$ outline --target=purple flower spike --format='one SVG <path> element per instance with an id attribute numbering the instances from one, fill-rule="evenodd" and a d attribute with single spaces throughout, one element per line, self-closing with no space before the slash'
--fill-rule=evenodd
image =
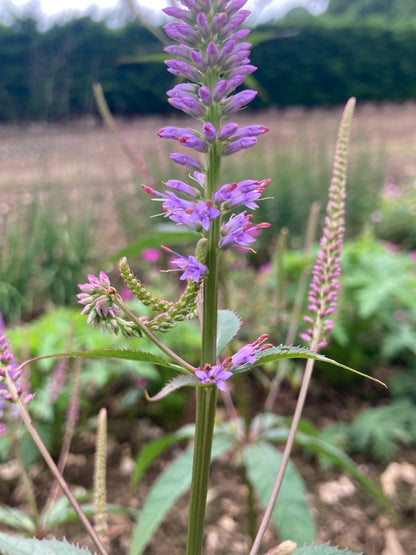
<path id="1" fill-rule="evenodd" d="M 206 122 L 203 127 L 203 131 L 204 135 L 208 142 L 212 143 L 215 141 L 216 137 L 216 130 L 214 126 L 210 122 Z"/>
<path id="2" fill-rule="evenodd" d="M 224 365 L 232 370 L 235 370 L 239 366 L 247 364 L 252 364 L 256 361 L 257 357 L 257 353 L 265 349 L 272 347 L 273 345 L 263 343 L 270 337 L 266 334 L 264 334 L 251 344 L 248 344 L 239 349 L 233 356 L 229 358 L 224 361 Z"/>
<path id="3" fill-rule="evenodd" d="M 210 33 L 210 29 L 209 24 L 207 18 L 205 14 L 201 12 L 197 15 L 196 22 L 197 24 L 202 37 L 207 38 L 209 37 Z"/>
<path id="4" fill-rule="evenodd" d="M 208 363 L 203 370 L 198 370 L 194 373 L 201 381 L 204 384 L 211 384 L 216 385 L 218 389 L 222 391 L 226 391 L 226 386 L 224 382 L 230 378 L 233 374 L 232 372 L 225 370 L 223 366 L 219 365 L 215 366 L 210 366 Z"/>
<path id="5" fill-rule="evenodd" d="M 247 89 L 241 92 L 236 94 L 227 101 L 224 110 L 224 114 L 228 115 L 235 112 L 239 110 L 245 106 L 253 100 L 257 94 L 257 91 Z"/>
<path id="6" fill-rule="evenodd" d="M 192 61 L 199 71 L 204 72 L 206 71 L 207 65 L 205 60 L 201 53 L 197 51 L 193 50 L 190 54 L 191 61 Z M 197 78 L 192 80 L 197 81 Z"/>
<path id="7" fill-rule="evenodd" d="M 183 21 L 186 23 L 192 23 L 192 16 L 188 11 L 175 7 L 167 7 L 161 10 L 167 15 Z"/>
<path id="8" fill-rule="evenodd" d="M 221 140 L 225 140 L 235 135 L 238 129 L 238 125 L 235 123 L 228 123 L 221 129 L 217 137 Z"/>
<path id="9" fill-rule="evenodd" d="M 208 152 L 208 146 L 205 141 L 197 137 L 188 131 L 182 135 L 178 139 L 180 144 L 193 149 L 199 152 Z M 242 140 L 248 140 L 247 138 Z"/>
<path id="10" fill-rule="evenodd" d="M 312 276 L 308 296 L 308 309 L 311 314 L 303 318 L 311 326 L 300 335 L 304 341 L 310 344 L 312 349 L 316 349 L 326 346 L 326 340 L 327 332 L 333 328 L 333 320 L 327 317 L 336 310 L 339 286 L 339 277 L 341 273 L 341 268 L 340 264 L 345 226 L 344 218 L 345 210 L 346 154 L 349 128 L 356 100 L 351 98 L 345 107 L 339 130 L 331 182 L 329 189 L 329 198 L 326 209 L 325 223 L 316 262 L 312 272 Z"/>
<path id="11" fill-rule="evenodd" d="M 173 259 L 172 263 L 180 269 L 185 271 L 184 272 L 179 279 L 183 280 L 191 278 L 194 281 L 198 283 L 202 277 L 208 273 L 208 269 L 205 265 L 200 262 L 192 255 L 187 258 L 181 255 L 167 247 L 162 245 L 162 248 L 168 253 L 176 255 L 178 258 Z"/>
<path id="12" fill-rule="evenodd" d="M 256 137 L 245 137 L 229 143 L 225 146 L 223 151 L 224 155 L 230 155 L 245 149 L 250 148 L 258 143 Z"/>
<path id="13" fill-rule="evenodd" d="M 199 171 L 203 171 L 203 167 L 199 161 L 184 154 L 178 153 L 173 153 L 169 155 L 169 158 L 176 163 L 180 165 L 185 166 L 193 170 Z"/>
<path id="14" fill-rule="evenodd" d="M 190 54 L 192 50 L 190 47 L 183 45 L 170 45 L 166 47 L 165 46 L 164 51 L 171 55 L 176 57 L 186 59 L 184 60 L 190 61 L 191 59 Z"/>
<path id="15" fill-rule="evenodd" d="M 217 14 L 216 14 L 213 20 L 212 25 L 212 30 L 215 34 L 217 32 L 223 27 L 227 20 L 227 15 L 225 12 L 221 12 Z"/>
<path id="16" fill-rule="evenodd" d="M 252 201 L 259 199 L 270 181 L 271 180 L 267 180 L 260 182 L 253 180 L 245 180 L 238 183 L 224 184 L 214 195 L 214 202 L 220 205 L 223 210 L 227 210 L 232 207 L 238 205 L 245 205 L 247 208 L 254 209 L 258 208 L 258 205 Z"/>
<path id="17" fill-rule="evenodd" d="M 170 126 L 162 128 L 157 132 L 157 134 L 160 138 L 173 139 L 178 140 L 180 136 L 181 136 L 189 132 L 188 128 L 185 128 Z"/>
<path id="18" fill-rule="evenodd" d="M 198 118 L 204 115 L 206 111 L 206 107 L 199 102 L 195 99 L 189 96 L 185 96 L 181 98 L 177 97 L 169 98 L 168 100 L 170 104 L 176 108 L 181 110 L 191 116 Z"/>
<path id="19" fill-rule="evenodd" d="M 166 92 L 169 97 L 182 98 L 188 96 L 188 97 L 194 94 L 196 95 L 197 88 L 198 86 L 196 84 L 192 83 L 182 83 L 177 85 L 172 89 Z"/>
<path id="20" fill-rule="evenodd" d="M 166 34 L 175 41 L 185 43 L 185 45 L 191 46 L 198 43 L 200 37 L 197 31 L 185 24 L 175 23 L 167 23 L 164 27 Z"/>
<path id="21" fill-rule="evenodd" d="M 199 13 L 199 9 L 195 1 L 196 0 L 181 0 L 181 3 L 189 9 L 194 15 L 195 16 Z"/>
<path id="22" fill-rule="evenodd" d="M 249 64 L 245 65 L 243 65 L 236 68 L 230 72 L 229 77 L 232 78 L 238 76 L 245 76 L 250 74 L 257 70 L 257 67 Z"/>
<path id="23" fill-rule="evenodd" d="M 196 204 L 193 212 L 190 216 L 190 222 L 194 223 L 197 227 L 201 226 L 205 231 L 208 231 L 210 224 L 210 220 L 218 217 L 220 213 L 218 209 L 211 206 L 211 201 L 207 200 L 206 202 L 200 201 Z"/>
<path id="24" fill-rule="evenodd" d="M 249 126 L 238 129 L 232 137 L 233 138 L 253 137 L 261 135 L 269 131 L 270 130 L 266 127 L 262 125 L 251 125 L 253 126 Z"/>
<path id="25" fill-rule="evenodd" d="M 244 248 L 248 248 L 250 244 L 255 241 L 254 236 L 262 229 L 269 228 L 271 224 L 264 222 L 253 226 L 251 222 L 253 216 L 243 212 L 235 216 L 234 214 L 223 226 L 221 231 L 223 236 L 219 243 L 220 247 L 224 248 L 232 246 L 236 246 Z"/>
<path id="26" fill-rule="evenodd" d="M 234 0 L 227 6 L 226 11 L 229 16 L 234 14 L 244 6 L 247 2 L 247 0 Z"/>
<path id="27" fill-rule="evenodd" d="M 217 62 L 218 56 L 218 48 L 215 42 L 211 41 L 210 41 L 206 49 L 206 58 L 209 65 L 212 66 Z"/>
<path id="28" fill-rule="evenodd" d="M 196 69 L 192 66 L 186 62 L 181 61 L 173 59 L 171 60 L 166 60 L 165 63 L 168 67 L 168 71 L 173 74 L 178 76 L 182 76 L 190 80 L 195 82 L 199 82 L 201 78 L 201 73 Z"/>
<path id="29" fill-rule="evenodd" d="M 198 95 L 200 99 L 206 106 L 210 106 L 212 102 L 212 99 L 210 90 L 206 87 L 200 87 L 198 91 Z"/>
<path id="30" fill-rule="evenodd" d="M 168 187 L 180 193 L 194 197 L 198 195 L 199 195 L 199 191 L 196 188 L 189 185 L 179 180 L 171 179 L 173 180 L 169 180 L 164 184 Z"/>

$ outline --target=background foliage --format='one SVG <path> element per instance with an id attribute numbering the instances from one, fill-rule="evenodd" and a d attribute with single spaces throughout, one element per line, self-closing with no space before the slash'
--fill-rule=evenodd
<path id="1" fill-rule="evenodd" d="M 173 76 L 161 70 L 160 43 L 145 27 L 131 22 L 112 30 L 104 22 L 85 17 L 56 25 L 43 32 L 39 31 L 35 19 L 27 17 L 15 20 L 11 26 L 0 26 L 0 121 L 61 120 L 96 112 L 92 91 L 92 82 L 99 81 L 102 85 L 112 113 L 122 115 L 166 113 L 169 109 L 164 93 L 173 83 Z M 261 92 L 253 107 L 301 105 L 308 106 L 343 103 L 351 95 L 362 100 L 403 100 L 416 98 L 416 19 L 412 11 L 398 12 L 393 20 L 390 12 L 380 16 L 372 15 L 381 11 L 366 10 L 364 5 L 354 10 L 351 2 L 342 14 L 336 2 L 330 2 L 327 13 L 315 18 L 305 10 L 292 10 L 281 22 L 257 27 L 252 36 L 254 46 L 252 60 L 259 68 L 255 76 Z"/>

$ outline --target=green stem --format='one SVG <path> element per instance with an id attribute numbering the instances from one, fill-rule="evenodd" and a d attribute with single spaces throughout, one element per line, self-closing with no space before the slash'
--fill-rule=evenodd
<path id="1" fill-rule="evenodd" d="M 137 325 L 143 334 L 149 338 L 160 350 L 166 354 L 181 366 L 189 373 L 194 373 L 196 369 L 179 356 L 169 348 L 154 335 L 146 326 L 121 300 L 122 299 L 117 298 L 117 303 L 124 313 L 127 316 Z"/>
<path id="2" fill-rule="evenodd" d="M 304 374 L 296 406 L 288 437 L 282 456 L 282 458 L 269 501 L 267 506 L 255 539 L 251 549 L 249 555 L 256 555 L 260 548 L 261 542 L 270 520 L 280 489 L 289 460 L 294 443 L 295 438 L 304 406 L 315 361 L 309 358 L 306 363 Z M 317 346 L 312 344 L 311 349 Z"/>
<path id="3" fill-rule="evenodd" d="M 196 393 L 196 424 L 192 478 L 191 495 L 189 510 L 189 520 L 186 555 L 200 555 L 202 550 L 205 512 L 212 444 L 214 426 L 215 420 L 217 396 L 217 390 L 216 386 L 210 386 L 206 387 L 198 387 Z"/>
<path id="4" fill-rule="evenodd" d="M 195 438 L 188 531 L 186 555 L 200 555 L 202 548 L 205 512 L 212 444 L 214 429 L 217 398 L 217 388 L 213 386 L 196 388 L 196 419 Z M 218 255 L 217 251 L 220 233 L 220 217 L 211 221 L 208 233 L 208 244 L 207 265 L 209 272 L 204 281 L 203 296 L 201 369 L 207 364 L 216 365 L 216 347 L 218 300 Z M 213 144 L 208 155 L 208 164 L 206 197 L 211 200 L 219 185 L 220 167 L 220 156 L 217 149 L 217 145 Z"/>

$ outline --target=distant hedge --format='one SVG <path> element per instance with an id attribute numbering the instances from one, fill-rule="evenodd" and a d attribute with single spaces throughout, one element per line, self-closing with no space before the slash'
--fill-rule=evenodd
<path id="1" fill-rule="evenodd" d="M 311 106 L 343 103 L 348 97 L 355 96 L 361 100 L 370 100 L 375 101 L 416 99 L 416 20 L 406 24 L 397 24 L 393 27 L 381 22 L 369 22 L 336 24 L 332 21 L 318 19 L 305 24 L 301 27 L 277 27 L 282 38 L 268 41 L 256 46 L 251 59 L 259 68 L 255 75 L 266 94 L 263 104 L 274 104 L 280 106 L 298 105 Z"/>
<path id="2" fill-rule="evenodd" d="M 100 81 L 111 109 L 115 114 L 127 115 L 172 112 L 164 93 L 175 81 L 160 63 L 120 64 L 122 57 L 162 51 L 161 44 L 144 28 L 133 22 L 120 29 L 110 29 L 102 22 L 81 18 L 62 25 L 56 25 L 44 33 L 39 32 L 33 19 L 20 19 L 11 27 L 0 26 L 0 121 L 13 122 L 32 120 L 61 120 L 92 113 L 96 110 L 91 88 L 93 82 Z M 265 35 L 278 37 L 261 42 L 256 41 L 252 54 L 252 62 L 260 68 L 254 75 L 263 92 L 255 102 L 254 107 L 299 105 L 310 106 L 343 103 L 349 96 L 356 96 L 361 100 L 397 100 L 416 99 L 416 19 L 392 25 L 384 21 L 339 22 L 322 18 L 312 18 L 302 23 L 259 27 L 255 31 L 256 39 Z"/>

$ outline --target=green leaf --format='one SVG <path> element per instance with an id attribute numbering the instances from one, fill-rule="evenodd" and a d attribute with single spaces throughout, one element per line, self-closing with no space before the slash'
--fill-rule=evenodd
<path id="1" fill-rule="evenodd" d="M 181 434 L 180 431 L 171 434 L 165 435 L 150 442 L 142 448 L 136 460 L 135 467 L 132 474 L 131 483 L 133 486 L 137 485 L 143 475 L 149 467 L 160 454 L 172 444 L 185 439 L 189 439 L 189 434 Z"/>
<path id="2" fill-rule="evenodd" d="M 236 373 L 248 371 L 249 369 L 259 365 L 278 360 L 293 358 L 307 358 L 331 364 L 340 367 L 358 375 L 367 378 L 380 384 L 387 388 L 385 384 L 379 380 L 373 377 L 349 367 L 316 352 L 303 347 L 290 345 L 281 345 L 263 350 L 258 353 L 256 362 L 252 364 L 247 364 L 240 367 L 234 372 Z"/>
<path id="3" fill-rule="evenodd" d="M 63 555 L 92 554 L 87 548 L 81 548 L 68 543 L 66 540 L 61 541 L 55 540 L 39 540 L 34 538 L 30 539 L 10 536 L 0 532 L 0 555 Z"/>
<path id="4" fill-rule="evenodd" d="M 201 381 L 193 374 L 187 374 L 185 375 L 180 375 L 174 378 L 165 385 L 157 394 L 152 397 L 147 397 L 149 401 L 155 402 L 160 400 L 164 398 L 174 391 L 186 386 L 197 385 L 201 385 Z"/>
<path id="5" fill-rule="evenodd" d="M 415 427 L 414 420 L 414 404 L 405 398 L 404 400 L 395 401 L 386 406 L 372 407 L 361 412 L 357 416 L 350 426 L 349 442 L 351 450 L 372 455 L 375 459 L 382 460 L 390 459 L 394 458 L 399 443 L 409 444 L 413 440 Z"/>
<path id="6" fill-rule="evenodd" d="M 240 318 L 235 312 L 228 310 L 219 310 L 218 313 L 216 353 L 218 357 L 225 347 L 233 338 L 236 335 L 240 328 L 242 323 Z"/>
<path id="7" fill-rule="evenodd" d="M 87 351 L 78 351 L 45 355 L 36 357 L 26 361 L 18 367 L 19 369 L 30 363 L 35 361 L 53 358 L 97 357 L 114 358 L 126 360 L 146 362 L 172 369 L 176 372 L 180 369 L 184 370 L 180 367 L 170 363 L 158 356 L 151 353 L 145 352 L 139 350 L 117 349 L 108 348 L 106 349 L 99 349 Z"/>
<path id="8" fill-rule="evenodd" d="M 362 555 L 362 553 L 353 552 L 346 550 L 341 550 L 336 547 L 331 546 L 328 544 L 322 544 L 318 545 L 316 544 L 312 544 L 314 545 L 304 546 L 296 549 L 293 553 L 293 555 L 338 555 L 342 553 L 345 555 Z"/>
<path id="9" fill-rule="evenodd" d="M 35 532 L 35 525 L 31 518 L 30 518 L 23 512 L 15 508 L 4 506 L 6 507 L 0 507 L 0 523 L 20 531 L 31 534 Z"/>
<path id="10" fill-rule="evenodd" d="M 155 531 L 160 525 L 168 512 L 179 498 L 189 489 L 191 484 L 193 457 L 193 448 L 190 448 L 185 451 L 167 467 L 165 471 L 159 476 L 152 486 L 140 513 L 138 522 L 133 532 L 129 555 L 141 555 Z M 212 448 L 212 460 L 216 459 L 233 446 L 233 439 L 214 437 Z"/>
<path id="11" fill-rule="evenodd" d="M 126 247 L 110 257 L 108 261 L 116 261 L 123 257 L 131 258 L 136 257 L 146 248 L 159 248 L 161 244 L 169 246 L 188 241 L 194 241 L 198 236 L 197 232 L 189 231 L 184 231 L 173 227 L 166 231 L 154 231 L 150 234 L 130 244 Z"/>
<path id="12" fill-rule="evenodd" d="M 273 520 L 283 540 L 291 540 L 299 544 L 315 539 L 316 533 L 314 521 L 308 504 L 306 500 L 306 491 L 301 477 L 293 465 L 289 462 L 282 484 L 278 498 L 272 514 Z M 242 451 L 243 459 L 249 481 L 257 493 L 262 505 L 266 507 L 273 489 L 274 481 L 282 459 L 281 453 L 268 443 L 260 441 L 253 444 L 244 446 Z"/>
<path id="13" fill-rule="evenodd" d="M 49 514 L 45 515 L 46 517 L 43 521 L 43 528 L 50 530 L 64 524 L 78 520 L 78 516 L 65 496 L 61 496 L 54 504 Z M 114 504 L 107 504 L 106 509 L 109 514 L 126 514 L 130 513 L 133 514 L 137 512 L 129 508 Z M 83 512 L 87 517 L 92 517 L 96 514 L 95 506 L 91 503 L 84 503 L 80 505 Z"/>
<path id="14" fill-rule="evenodd" d="M 355 462 L 341 449 L 328 442 L 309 434 L 298 431 L 295 437 L 295 444 L 307 450 L 316 455 L 323 455 L 329 459 L 339 467 L 350 474 L 354 479 L 369 491 L 390 514 L 394 514 L 394 509 L 389 501 L 384 495 L 381 489 L 369 478 L 358 470 Z M 289 434 L 289 427 L 280 426 L 266 430 L 261 434 L 262 438 L 272 441 L 283 443 L 287 441 Z"/>

